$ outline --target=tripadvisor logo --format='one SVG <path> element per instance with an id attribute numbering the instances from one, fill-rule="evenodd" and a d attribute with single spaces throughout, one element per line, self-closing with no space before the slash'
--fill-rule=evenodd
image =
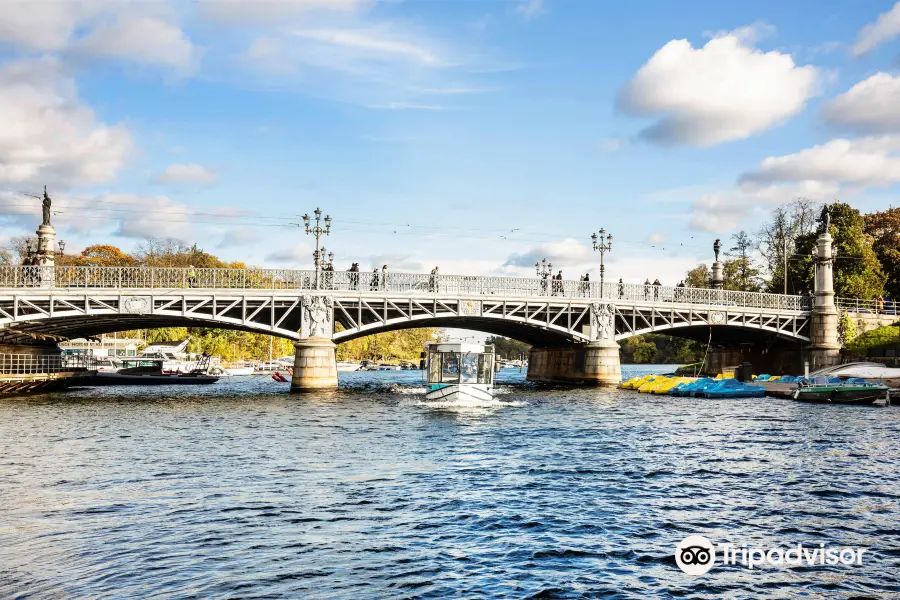
<path id="1" fill-rule="evenodd" d="M 718 554 L 721 558 L 721 563 L 727 565 L 741 565 L 750 570 L 763 566 L 783 567 L 787 566 L 846 565 L 861 565 L 865 548 L 839 547 L 830 547 L 822 543 L 815 546 L 806 546 L 801 543 L 786 547 L 780 546 L 769 548 L 751 547 L 729 543 L 715 544 L 704 536 L 691 535 L 679 542 L 675 549 L 675 561 L 679 568 L 688 575 L 697 576 L 707 573 L 715 563 Z"/>
<path id="2" fill-rule="evenodd" d="M 682 540 L 676 547 L 675 556 L 676 563 L 683 572 L 695 576 L 704 574 L 709 571 L 715 561 L 715 548 L 711 541 L 705 537 L 697 535 L 691 535 Z"/>

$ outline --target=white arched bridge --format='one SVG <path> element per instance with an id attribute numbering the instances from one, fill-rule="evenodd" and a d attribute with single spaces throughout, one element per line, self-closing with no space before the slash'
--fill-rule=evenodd
<path id="1" fill-rule="evenodd" d="M 412 327 L 452 327 L 472 329 L 514 338 L 538 346 L 556 346 L 603 339 L 621 340 L 640 333 L 659 332 L 705 340 L 713 333 L 722 342 L 778 338 L 804 344 L 810 340 L 811 297 L 664 286 L 590 282 L 503 277 L 335 272 L 322 272 L 317 287 L 315 272 L 299 270 L 158 268 L 154 267 L 26 267 L 0 266 L 0 343 L 19 343 L 36 338 L 70 338 L 96 335 L 119 330 L 175 326 L 216 327 L 261 332 L 296 340 L 312 336 L 330 338 L 336 343 L 379 332 Z M 875 306 L 838 300 L 839 307 L 863 313 Z"/>

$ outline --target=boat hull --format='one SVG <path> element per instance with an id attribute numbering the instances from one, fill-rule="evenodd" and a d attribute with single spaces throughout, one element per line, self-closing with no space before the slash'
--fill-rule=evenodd
<path id="1" fill-rule="evenodd" d="M 211 384 L 218 381 L 218 377 L 204 374 L 156 375 L 133 375 L 118 373 L 98 373 L 86 380 L 84 385 L 101 386 L 138 385 L 196 385 Z"/>
<path id="2" fill-rule="evenodd" d="M 795 389 L 791 396 L 797 401 L 819 403 L 867 405 L 875 403 L 886 395 L 886 388 L 875 387 L 869 388 L 843 389 L 831 387 L 811 388 L 801 388 Z"/>
<path id="3" fill-rule="evenodd" d="M 488 402 L 493 400 L 493 386 L 486 384 L 431 384 L 429 390 L 425 393 L 426 400 L 431 401 L 454 402 Z"/>
<path id="4" fill-rule="evenodd" d="M 254 367 L 234 367 L 232 368 L 226 368 L 224 369 L 227 374 L 231 376 L 250 376 L 254 374 Z"/>

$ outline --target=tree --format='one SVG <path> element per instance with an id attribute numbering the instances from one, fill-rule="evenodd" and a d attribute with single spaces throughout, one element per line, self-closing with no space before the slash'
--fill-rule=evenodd
<path id="1" fill-rule="evenodd" d="M 84 249 L 79 257 L 75 260 L 75 264 L 82 266 L 134 266 L 137 262 L 133 257 L 123 252 L 117 247 L 109 245 L 93 245 Z"/>
<path id="2" fill-rule="evenodd" d="M 757 247 L 762 259 L 762 271 L 769 276 L 764 285 L 769 293 L 785 293 L 785 259 L 790 259 L 798 238 L 814 232 L 816 228 L 816 218 L 822 206 L 802 197 L 787 205 L 778 207 L 773 211 L 771 220 L 762 226 L 757 233 Z M 787 293 L 794 294 L 799 293 L 796 283 L 788 279 Z"/>
<path id="3" fill-rule="evenodd" d="M 865 215 L 865 233 L 872 237 L 872 248 L 881 265 L 885 278 L 885 289 L 894 300 L 900 298 L 900 208 L 891 207 L 887 210 Z"/>
<path id="4" fill-rule="evenodd" d="M 709 267 L 705 264 L 701 264 L 687 272 L 684 282 L 687 287 L 698 288 L 707 288 L 710 286 L 711 278 L 711 273 Z"/>
<path id="5" fill-rule="evenodd" d="M 883 293 L 884 289 L 884 275 L 879 261 L 872 247 L 873 237 L 865 233 L 865 220 L 859 211 L 845 203 L 835 202 L 830 207 L 831 221 L 830 232 L 833 238 L 833 251 L 837 254 L 833 269 L 834 277 L 835 295 L 871 299 Z M 812 232 L 795 239 L 795 255 L 789 265 L 789 278 L 797 283 L 797 288 L 800 293 L 810 293 L 814 288 L 814 266 L 813 253 L 816 246 L 817 232 Z"/>
<path id="6" fill-rule="evenodd" d="M 760 291 L 761 287 L 759 280 L 759 270 L 754 267 L 750 252 L 755 243 L 744 230 L 732 235 L 734 245 L 726 254 L 732 257 L 732 260 L 726 260 L 724 265 L 725 277 L 724 289 L 743 291 Z"/>
<path id="7" fill-rule="evenodd" d="M 491 344 L 495 346 L 496 355 L 501 358 L 508 360 L 518 360 L 523 354 L 527 357 L 531 346 L 523 342 L 501 336 L 491 336 L 486 339 L 486 344 Z"/>

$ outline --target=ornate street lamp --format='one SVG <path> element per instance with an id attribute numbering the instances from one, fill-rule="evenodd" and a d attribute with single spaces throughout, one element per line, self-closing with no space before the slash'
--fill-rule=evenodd
<path id="1" fill-rule="evenodd" d="M 607 233 L 605 229 L 601 228 L 598 233 L 591 234 L 591 238 L 593 243 L 593 251 L 600 251 L 600 282 L 601 298 L 603 294 L 603 287 L 605 272 L 604 256 L 606 252 L 610 252 L 613 239 L 612 235 Z"/>
<path id="2" fill-rule="evenodd" d="M 64 255 L 64 251 L 65 247 L 66 244 L 64 240 L 59 240 L 58 245 L 59 251 L 59 255 L 62 256 Z"/>
<path id="3" fill-rule="evenodd" d="M 306 233 L 314 235 L 316 242 L 316 248 L 313 254 L 315 267 L 315 286 L 317 290 L 320 286 L 320 273 L 323 260 L 325 255 L 324 248 L 320 249 L 320 237 L 323 235 L 329 235 L 332 221 L 331 217 L 327 215 L 323 218 L 325 227 L 321 227 L 322 219 L 322 211 L 317 207 L 314 212 L 314 226 L 308 214 L 302 216 Z"/>
<path id="4" fill-rule="evenodd" d="M 552 262 L 548 262 L 546 258 L 541 261 L 535 263 L 536 273 L 538 277 L 542 280 L 542 289 L 543 293 L 546 293 L 548 287 L 547 282 L 552 273 Z"/>

